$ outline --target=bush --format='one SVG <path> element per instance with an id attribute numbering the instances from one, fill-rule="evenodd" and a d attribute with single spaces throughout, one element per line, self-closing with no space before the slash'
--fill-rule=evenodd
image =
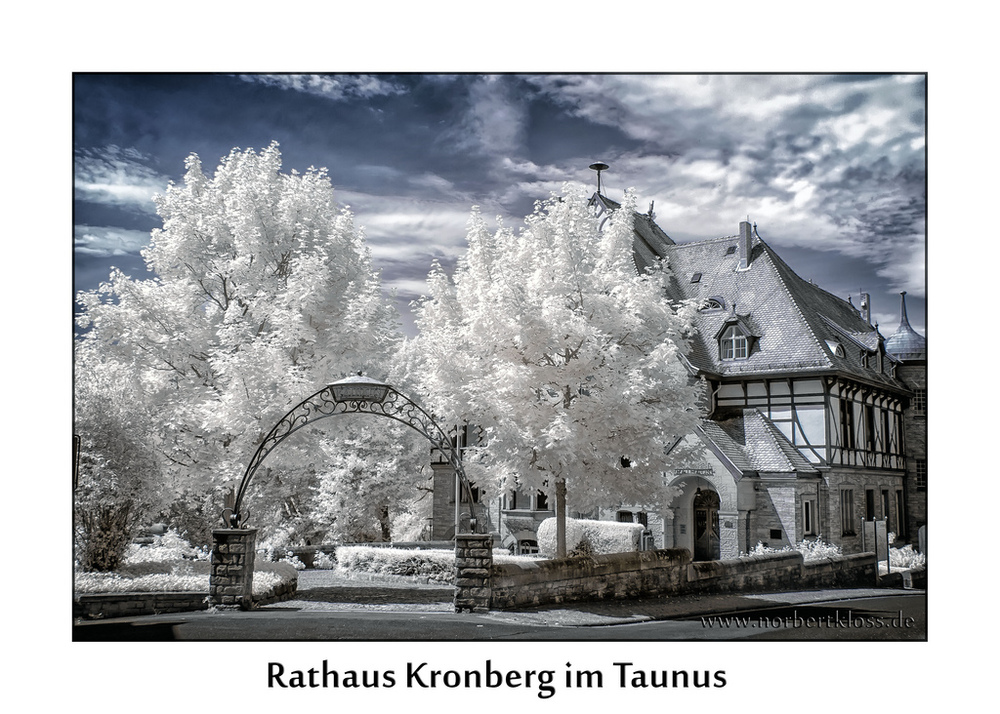
<path id="1" fill-rule="evenodd" d="M 794 547 L 788 546 L 778 549 L 765 546 L 759 540 L 757 544 L 748 554 L 753 555 L 761 555 L 796 551 L 802 554 L 804 561 L 808 562 L 842 555 L 842 551 L 839 546 L 818 539 L 814 540 L 803 540 Z"/>
<path id="2" fill-rule="evenodd" d="M 914 550 L 912 546 L 908 544 L 900 548 L 890 548 L 889 553 L 889 564 L 894 569 L 912 569 L 926 566 L 926 557 L 922 554 Z"/>
<path id="3" fill-rule="evenodd" d="M 454 550 L 442 550 L 401 549 L 385 547 L 359 546 L 345 546 L 337 549 L 336 557 L 338 570 L 350 573 L 365 573 L 373 575 L 384 575 L 418 577 L 444 582 L 451 582 L 454 576 L 455 558 Z"/>
<path id="4" fill-rule="evenodd" d="M 123 561 L 139 520 L 139 509 L 130 498 L 115 502 L 95 503 L 77 506 L 77 555 L 80 567 L 85 571 L 104 572 L 114 572 Z"/>
<path id="5" fill-rule="evenodd" d="M 640 524 L 566 518 L 566 548 L 568 557 L 578 557 L 596 554 L 607 554 L 621 552 L 636 552 L 640 550 L 645 528 Z M 556 555 L 556 518 L 547 518 L 539 525 L 537 531 L 537 540 L 540 554 L 551 559 Z"/>
<path id="6" fill-rule="evenodd" d="M 162 535 L 154 535 L 151 543 L 144 545 L 133 543 L 128 546 L 124 560 L 127 565 L 135 565 L 139 563 L 146 563 L 169 562 L 181 560 L 207 560 L 209 556 L 207 550 L 203 548 L 196 548 L 175 530 L 171 529 Z"/>

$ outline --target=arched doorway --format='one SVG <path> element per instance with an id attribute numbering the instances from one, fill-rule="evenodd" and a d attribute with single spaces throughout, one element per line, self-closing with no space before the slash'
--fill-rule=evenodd
<path id="1" fill-rule="evenodd" d="M 717 491 L 699 488 L 692 501 L 693 543 L 693 557 L 694 561 L 715 560 L 720 559 L 720 542 L 719 519 L 720 498 Z"/>

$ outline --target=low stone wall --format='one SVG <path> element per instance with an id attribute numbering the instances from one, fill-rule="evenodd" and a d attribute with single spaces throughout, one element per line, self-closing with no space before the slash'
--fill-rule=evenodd
<path id="1" fill-rule="evenodd" d="M 493 565 L 490 570 L 490 608 L 500 610 L 586 600 L 615 599 L 705 593 L 768 591 L 832 587 L 876 586 L 875 554 L 841 556 L 805 564 L 801 554 L 796 552 L 743 557 L 725 560 L 692 562 L 690 552 L 685 549 L 660 550 L 562 559 L 518 564 Z"/>
<path id="2" fill-rule="evenodd" d="M 691 559 L 687 550 L 671 549 L 530 562 L 523 564 L 505 564 L 492 566 L 492 593 L 490 602 L 493 609 L 508 609 L 538 605 L 608 598 L 619 599 L 638 597 L 648 593 L 673 594 L 681 591 L 684 584 L 684 564 Z"/>
<path id="3" fill-rule="evenodd" d="M 85 619 L 128 617 L 204 610 L 209 608 L 209 592 L 161 592 L 86 593 L 74 596 L 73 617 Z M 284 576 L 265 592 L 251 595 L 253 608 L 293 599 L 297 591 L 297 574 L 291 566 L 269 563 L 258 564 L 259 571 L 272 571 Z"/>
<path id="4" fill-rule="evenodd" d="M 874 553 L 862 553 L 833 557 L 804 563 L 802 570 L 802 587 L 815 588 L 877 587 L 881 584 L 877 575 L 877 564 Z"/>
<path id="5" fill-rule="evenodd" d="M 208 592 L 127 592 L 123 593 L 104 593 L 82 594 L 74 597 L 73 617 L 89 619 L 127 617 L 203 610 L 208 608 Z"/>

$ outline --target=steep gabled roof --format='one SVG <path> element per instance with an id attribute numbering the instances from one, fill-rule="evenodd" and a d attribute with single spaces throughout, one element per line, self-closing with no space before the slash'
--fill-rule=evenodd
<path id="1" fill-rule="evenodd" d="M 756 408 L 747 408 L 739 415 L 723 420 L 703 420 L 696 431 L 705 443 L 738 480 L 741 476 L 765 474 L 786 476 L 790 478 L 806 476 L 817 476 L 819 472 L 766 416 Z"/>
<path id="2" fill-rule="evenodd" d="M 850 303 L 801 278 L 754 232 L 747 267 L 739 270 L 738 236 L 664 246 L 659 253 L 671 271 L 669 290 L 671 298 L 694 300 L 702 304 L 712 297 L 722 303 L 722 309 L 700 311 L 698 319 L 699 334 L 694 342 L 691 358 L 692 365 L 705 372 L 721 376 L 744 376 L 750 374 L 807 373 L 843 373 L 866 382 L 903 389 L 903 385 L 891 375 L 892 356 L 885 356 L 879 332 L 864 320 Z M 740 319 L 759 340 L 746 360 L 722 360 L 715 339 L 735 309 Z"/>
<path id="3" fill-rule="evenodd" d="M 636 212 L 633 214 L 635 238 L 633 246 L 637 267 L 641 272 L 657 261 L 667 246 L 674 245 L 674 241 L 658 226 L 650 215 Z M 590 204 L 596 206 L 599 214 L 620 209 L 620 204 L 596 192 L 590 199 Z"/>

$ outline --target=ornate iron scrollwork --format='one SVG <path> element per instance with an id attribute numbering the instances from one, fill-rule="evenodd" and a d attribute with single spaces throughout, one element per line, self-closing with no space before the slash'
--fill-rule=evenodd
<path id="1" fill-rule="evenodd" d="M 363 376 L 357 375 L 328 385 L 301 402 L 282 417 L 261 442 L 249 463 L 234 497 L 227 497 L 222 517 L 226 527 L 243 528 L 249 517 L 249 510 L 242 509 L 243 498 L 252 479 L 263 461 L 281 442 L 300 429 L 320 419 L 345 414 L 370 414 L 395 420 L 408 426 L 419 432 L 447 457 L 468 497 L 470 513 L 470 528 L 479 533 L 473 502 L 471 486 L 466 478 L 459 452 L 445 432 L 422 407 L 389 385 Z"/>

